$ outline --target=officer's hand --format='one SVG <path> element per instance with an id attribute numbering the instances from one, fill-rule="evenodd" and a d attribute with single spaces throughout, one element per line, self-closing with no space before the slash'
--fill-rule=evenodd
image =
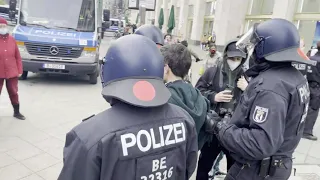
<path id="1" fill-rule="evenodd" d="M 245 90 L 248 85 L 248 83 L 244 77 L 245 76 L 241 76 L 241 79 L 240 77 L 237 83 L 237 87 L 243 91 Z"/>
<path id="2" fill-rule="evenodd" d="M 214 100 L 216 102 L 230 102 L 232 100 L 233 96 L 232 94 L 231 96 L 231 91 L 229 90 L 226 90 L 222 91 L 215 95 Z"/>
<path id="3" fill-rule="evenodd" d="M 226 127 L 228 122 L 231 119 L 227 118 L 221 118 L 214 112 L 213 116 L 212 114 L 207 116 L 207 119 L 205 123 L 205 131 L 208 133 L 218 135 L 221 129 Z M 210 114 L 209 112 L 208 114 Z"/>
<path id="4" fill-rule="evenodd" d="M 211 111 L 207 113 L 207 115 L 206 120 L 204 126 L 205 126 L 205 130 L 207 133 L 214 134 L 215 132 L 215 130 L 214 130 L 217 125 L 217 123 L 221 121 L 222 118 L 214 111 L 210 110 Z"/>
<path id="5" fill-rule="evenodd" d="M 196 62 L 198 62 L 202 60 L 198 58 L 197 59 L 196 57 Z"/>

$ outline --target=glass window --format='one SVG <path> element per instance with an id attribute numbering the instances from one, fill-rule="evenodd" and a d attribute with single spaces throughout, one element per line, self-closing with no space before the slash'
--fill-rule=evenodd
<path id="1" fill-rule="evenodd" d="M 261 14 L 262 14 L 266 15 L 271 14 L 273 13 L 274 3 L 275 0 L 264 0 L 262 4 Z"/>
<path id="2" fill-rule="evenodd" d="M 34 0 L 24 0 L 21 6 L 21 13 L 20 24 L 22 25 L 41 26 L 58 28 L 65 29 L 74 29 L 78 31 L 84 31 L 93 32 L 95 29 L 95 0 L 75 0 L 67 1 L 74 5 L 70 6 L 66 6 L 65 0 L 57 0 L 53 1 L 49 0 L 40 0 L 42 1 Z"/>
<path id="3" fill-rule="evenodd" d="M 211 20 L 205 20 L 204 23 L 203 34 L 212 34 L 213 28 L 213 22 L 215 21 Z"/>
<path id="4" fill-rule="evenodd" d="M 250 5 L 249 15 L 269 15 L 273 13 L 274 1 L 276 0 L 251 0 L 251 7 Z"/>
<path id="5" fill-rule="evenodd" d="M 9 8 L 5 7 L 0 7 L 0 13 L 5 14 L 9 14 Z"/>
<path id="6" fill-rule="evenodd" d="M 209 16 L 214 15 L 215 11 L 215 2 L 206 2 L 206 7 L 204 8 L 206 8 L 205 12 L 205 16 Z"/>
<path id="7" fill-rule="evenodd" d="M 304 51 L 308 51 L 311 47 L 314 43 L 315 44 L 318 39 L 315 40 L 315 42 L 313 42 L 315 38 L 315 34 L 317 23 L 317 21 L 299 20 L 298 23 L 298 28 L 300 35 L 301 38 L 304 39 L 305 44 L 305 48 Z"/>
<path id="8" fill-rule="evenodd" d="M 110 22 L 111 24 L 109 25 L 118 27 L 120 25 L 118 23 L 120 22 L 117 20 L 111 20 Z"/>
<path id="9" fill-rule="evenodd" d="M 298 5 L 297 10 L 297 12 L 300 13 L 311 13 L 320 12 L 320 0 L 298 0 L 297 7 Z"/>
<path id="10" fill-rule="evenodd" d="M 188 9 L 189 7 L 188 12 L 188 17 L 193 17 L 194 13 L 194 6 L 193 5 L 189 5 Z"/>
<path id="11" fill-rule="evenodd" d="M 246 26 L 244 30 L 244 32 L 246 32 L 252 27 L 254 27 L 252 26 L 256 23 L 260 23 L 267 20 L 268 19 L 256 19 L 252 20 L 247 20 L 246 22 Z"/>

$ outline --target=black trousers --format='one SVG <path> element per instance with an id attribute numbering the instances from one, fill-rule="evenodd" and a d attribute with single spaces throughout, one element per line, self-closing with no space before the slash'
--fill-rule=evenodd
<path id="1" fill-rule="evenodd" d="M 208 174 L 212 168 L 214 162 L 216 158 L 217 158 L 221 151 L 223 151 L 227 158 L 227 169 L 229 170 L 234 163 L 234 161 L 232 157 L 230 155 L 228 151 L 221 147 L 219 142 L 215 135 L 212 141 L 212 142 L 207 143 L 203 146 L 201 150 L 201 154 L 198 163 L 198 167 L 196 180 L 207 180 L 209 179 L 209 175 Z"/>
<path id="2" fill-rule="evenodd" d="M 304 134 L 313 135 L 313 129 L 315 124 L 318 117 L 319 111 L 319 109 L 314 109 L 309 106 L 308 113 L 306 119 L 304 131 Z"/>

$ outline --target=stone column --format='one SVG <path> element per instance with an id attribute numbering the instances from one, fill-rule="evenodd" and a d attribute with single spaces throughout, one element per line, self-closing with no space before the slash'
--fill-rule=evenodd
<path id="1" fill-rule="evenodd" d="M 213 31 L 216 33 L 216 43 L 218 47 L 218 50 L 221 51 L 226 43 L 231 40 L 235 38 L 242 33 L 241 30 L 245 24 L 245 18 L 248 6 L 249 0 L 236 0 L 238 1 L 230 0 L 217 0 L 215 15 Z"/>
<path id="2" fill-rule="evenodd" d="M 193 23 L 191 35 L 191 43 L 194 44 L 200 44 L 200 40 L 202 35 L 204 22 L 205 11 L 205 7 L 206 1 L 204 0 L 197 0 L 194 7 L 194 13 L 195 11 L 193 18 Z"/>
<path id="3" fill-rule="evenodd" d="M 170 15 L 171 9 L 171 7 L 174 6 L 174 10 L 175 18 L 176 16 L 178 12 L 177 13 L 177 8 L 178 0 L 171 0 L 171 3 L 168 8 L 169 8 L 168 20 Z M 177 33 L 176 33 L 178 28 L 177 25 L 177 24 L 175 25 L 177 26 L 173 29 L 172 33 L 173 35 L 177 35 Z M 175 24 L 176 23 L 177 23 L 176 21 Z"/>
<path id="4" fill-rule="evenodd" d="M 159 14 L 160 16 L 160 11 L 162 6 L 163 0 L 156 0 L 156 5 L 155 12 L 154 17 L 155 15 L 155 25 L 158 26 L 159 26 L 158 22 Z"/>
<path id="5" fill-rule="evenodd" d="M 182 39 L 187 39 L 187 24 L 188 22 L 189 0 L 181 0 L 180 3 L 179 21 L 179 23 L 178 27 L 179 31 L 182 36 Z"/>
<path id="6" fill-rule="evenodd" d="M 168 2 L 169 4 L 168 0 L 163 0 L 163 5 L 164 19 L 164 25 L 163 23 L 162 31 L 163 33 L 167 33 L 167 28 L 169 16 L 168 11 L 169 13 L 168 8 L 169 8 L 168 6 Z"/>

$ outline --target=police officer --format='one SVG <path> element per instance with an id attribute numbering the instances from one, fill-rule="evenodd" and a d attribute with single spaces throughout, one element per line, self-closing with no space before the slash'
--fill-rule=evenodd
<path id="1" fill-rule="evenodd" d="M 309 66 L 310 69 L 308 69 L 307 78 L 310 88 L 310 103 L 306 120 L 306 124 L 305 125 L 303 138 L 315 141 L 317 141 L 318 138 L 313 134 L 313 129 L 315 124 L 318 117 L 320 105 L 319 100 L 320 102 L 320 50 L 320 42 L 317 43 L 317 48 L 318 50 L 315 55 L 310 57 L 311 61 L 312 60 L 318 61 L 316 66 Z"/>
<path id="2" fill-rule="evenodd" d="M 237 107 L 231 119 L 215 122 L 213 130 L 224 147 L 229 150 L 236 162 L 229 171 L 225 179 L 248 180 L 261 180 L 266 178 L 271 179 L 279 179 L 284 180 L 290 177 L 292 166 L 292 155 L 302 136 L 309 103 L 309 90 L 307 81 L 298 70 L 291 66 L 291 62 L 310 64 L 314 65 L 314 61 L 309 60 L 300 50 L 299 45 L 300 37 L 295 25 L 288 21 L 283 19 L 271 19 L 255 26 L 237 42 L 238 48 L 242 49 L 252 47 L 254 48 L 253 54 L 255 65 L 246 72 L 253 78 L 241 98 L 240 103 Z"/>
<path id="3" fill-rule="evenodd" d="M 149 38 L 150 39 L 160 47 L 164 45 L 164 40 L 163 35 L 161 31 L 158 27 L 157 27 L 153 25 L 147 24 L 139 27 L 135 32 L 135 34 L 141 35 Z"/>
<path id="4" fill-rule="evenodd" d="M 195 170 L 197 157 L 197 139 L 195 125 L 190 115 L 185 111 L 177 106 L 167 103 L 170 97 L 170 93 L 163 83 L 164 63 L 163 57 L 154 43 L 146 37 L 135 35 L 129 35 L 120 38 L 111 45 L 106 55 L 106 60 L 102 70 L 103 87 L 102 94 L 106 101 L 111 104 L 111 108 L 95 116 L 89 118 L 74 128 L 67 134 L 64 152 L 64 165 L 58 180 L 145 180 L 154 179 L 185 180 L 189 178 Z"/>

